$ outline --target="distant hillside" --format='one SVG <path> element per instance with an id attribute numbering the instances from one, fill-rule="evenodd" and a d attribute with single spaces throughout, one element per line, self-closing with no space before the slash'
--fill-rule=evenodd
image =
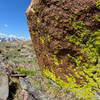
<path id="1" fill-rule="evenodd" d="M 13 36 L 14 35 L 7 35 L 0 33 L 0 42 L 13 42 L 18 41 L 22 41 L 27 40 L 25 38 Z"/>

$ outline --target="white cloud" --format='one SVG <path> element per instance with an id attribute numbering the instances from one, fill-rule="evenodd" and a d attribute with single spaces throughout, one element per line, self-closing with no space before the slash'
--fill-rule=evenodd
<path id="1" fill-rule="evenodd" d="M 9 24 L 4 24 L 4 28 L 5 26 L 7 29 L 8 25 Z"/>

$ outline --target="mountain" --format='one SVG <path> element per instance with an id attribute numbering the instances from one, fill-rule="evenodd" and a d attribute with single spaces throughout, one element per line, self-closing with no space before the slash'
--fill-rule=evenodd
<path id="1" fill-rule="evenodd" d="M 8 35 L 1 33 L 0 34 L 0 42 L 10 42 L 21 41 L 25 41 L 26 39 L 22 37 L 17 37 L 13 35 Z"/>

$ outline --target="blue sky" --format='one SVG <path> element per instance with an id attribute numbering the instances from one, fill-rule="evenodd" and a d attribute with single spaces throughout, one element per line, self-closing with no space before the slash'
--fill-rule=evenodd
<path id="1" fill-rule="evenodd" d="M 30 36 L 28 30 L 27 22 L 25 12 L 29 5 L 31 1 L 32 0 L 0 0 L 0 33 L 3 33 L 9 35 L 14 35 L 20 37 L 30 38 Z"/>

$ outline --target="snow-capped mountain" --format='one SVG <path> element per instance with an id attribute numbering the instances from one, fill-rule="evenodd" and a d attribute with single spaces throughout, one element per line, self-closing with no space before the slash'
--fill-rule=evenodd
<path id="1" fill-rule="evenodd" d="M 0 42 L 9 42 L 22 41 L 27 40 L 25 38 L 21 37 L 17 37 L 12 35 L 8 35 L 1 33 L 0 34 Z"/>

